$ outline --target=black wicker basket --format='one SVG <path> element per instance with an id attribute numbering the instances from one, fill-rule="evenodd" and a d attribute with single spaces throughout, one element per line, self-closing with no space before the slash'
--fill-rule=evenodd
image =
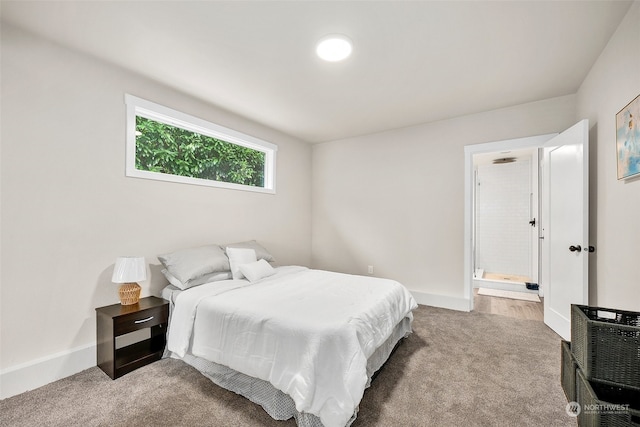
<path id="1" fill-rule="evenodd" d="M 579 369 L 576 374 L 576 389 L 577 401 L 580 405 L 580 411 L 578 415 L 578 426 L 583 427 L 640 427 L 640 391 L 587 380 Z"/>
<path id="2" fill-rule="evenodd" d="M 577 364 L 570 348 L 570 342 L 562 341 L 561 344 L 561 381 L 562 387 L 568 402 L 576 401 L 576 374 Z"/>
<path id="3" fill-rule="evenodd" d="M 640 390 L 640 313 L 603 308 L 578 305 L 572 305 L 571 314 L 571 332 L 572 338 L 571 349 L 579 366 L 587 379 L 633 388 Z"/>

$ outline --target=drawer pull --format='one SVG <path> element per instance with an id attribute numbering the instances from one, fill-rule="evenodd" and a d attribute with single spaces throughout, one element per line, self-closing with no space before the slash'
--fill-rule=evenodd
<path id="1" fill-rule="evenodd" d="M 145 319 L 139 320 L 137 320 L 133 323 L 137 324 L 144 323 L 149 321 L 153 319 L 154 317 L 155 316 L 150 316 L 152 317 L 149 317 Z"/>

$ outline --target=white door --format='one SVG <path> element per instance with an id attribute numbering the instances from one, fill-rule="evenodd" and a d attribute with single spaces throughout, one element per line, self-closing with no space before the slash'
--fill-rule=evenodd
<path id="1" fill-rule="evenodd" d="M 564 339 L 570 340 L 570 304 L 588 304 L 588 259 L 589 255 L 588 224 L 588 120 L 583 120 L 567 130 L 548 141 L 544 147 L 544 158 L 542 166 L 543 182 L 542 200 L 543 205 L 542 224 L 543 251 L 542 270 L 542 284 L 544 288 L 544 322 Z"/>

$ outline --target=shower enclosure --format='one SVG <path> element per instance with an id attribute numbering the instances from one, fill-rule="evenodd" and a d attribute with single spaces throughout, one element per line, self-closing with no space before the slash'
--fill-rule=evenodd
<path id="1" fill-rule="evenodd" d="M 537 232 L 538 218 L 538 154 L 536 150 L 530 150 L 526 152 L 512 153 L 495 153 L 474 158 L 475 167 L 474 212 L 474 287 L 490 288 L 526 292 L 538 292 L 527 288 L 526 283 L 537 284 L 538 272 Z"/>

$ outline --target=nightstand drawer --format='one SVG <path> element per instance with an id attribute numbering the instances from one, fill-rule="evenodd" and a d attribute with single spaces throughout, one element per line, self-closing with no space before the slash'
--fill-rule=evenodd
<path id="1" fill-rule="evenodd" d="M 121 335 L 141 329 L 158 325 L 167 322 L 168 314 L 168 305 L 164 305 L 162 306 L 147 309 L 114 318 L 114 333 L 116 336 Z"/>

